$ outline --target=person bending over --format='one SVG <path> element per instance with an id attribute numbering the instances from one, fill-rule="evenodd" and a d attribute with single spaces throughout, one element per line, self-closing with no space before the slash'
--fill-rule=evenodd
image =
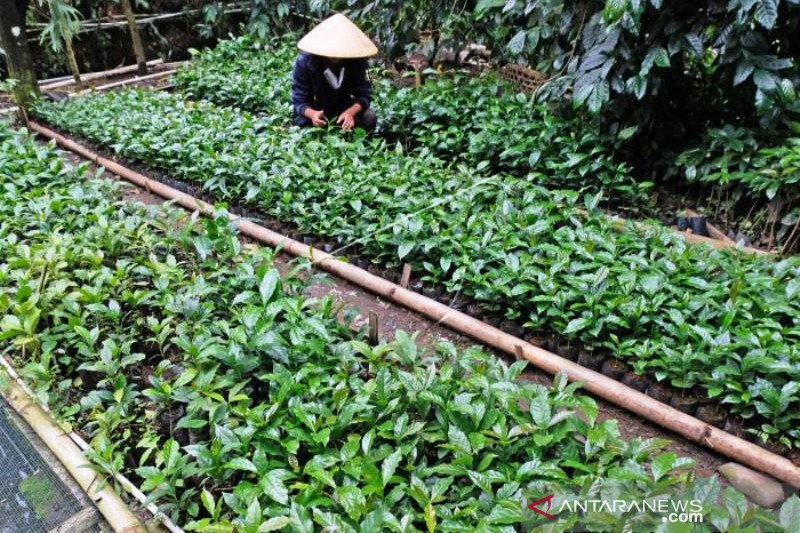
<path id="1" fill-rule="evenodd" d="M 377 117 L 371 107 L 372 85 L 367 76 L 367 58 L 376 55 L 378 50 L 368 37 L 344 15 L 336 14 L 319 24 L 300 40 L 298 47 L 301 51 L 294 65 L 292 89 L 291 93 L 294 123 L 299 126 L 325 127 L 332 120 L 345 132 L 357 127 L 370 131 L 375 129 Z"/>

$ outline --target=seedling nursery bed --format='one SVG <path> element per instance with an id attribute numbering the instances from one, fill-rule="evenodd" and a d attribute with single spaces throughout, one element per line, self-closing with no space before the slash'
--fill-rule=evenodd
<path id="1" fill-rule="evenodd" d="M 709 398 L 701 388 L 681 389 L 659 379 L 651 372 L 635 372 L 635 361 L 620 360 L 607 350 L 587 349 L 581 342 L 543 330 L 532 332 L 524 326 L 524 320 L 507 318 L 502 311 L 459 293 L 449 293 L 443 284 L 415 279 L 413 268 L 408 288 L 479 319 L 490 325 L 545 349 L 582 366 L 599 372 L 655 399 L 738 437 L 748 440 L 772 452 L 789 458 L 793 463 L 800 465 L 800 450 L 788 447 L 774 439 L 766 440 L 746 428 L 758 427 L 767 421 L 757 419 L 746 419 L 729 411 L 717 400 Z M 226 201 L 223 206 L 232 213 L 255 222 L 271 230 L 328 253 L 333 253 L 356 266 L 392 282 L 401 281 L 402 269 L 374 257 L 358 243 L 344 243 L 307 233 L 291 222 L 277 220 L 257 207 Z M 163 184 L 212 204 L 217 204 L 219 199 L 202 188 L 144 163 L 126 160 L 107 148 L 81 136 L 60 132 L 64 136 L 90 148 L 102 156 L 117 162 Z M 620 232 L 630 229 L 622 225 L 616 227 Z M 57 129 L 54 125 L 46 123 L 47 127 Z"/>
<path id="2" fill-rule="evenodd" d="M 613 420 L 596 425 L 597 405 L 559 377 L 552 390 L 516 381 L 523 365 L 508 365 L 475 350 L 458 351 L 442 346 L 438 355 L 417 353 L 412 339 L 400 337 L 391 345 L 369 346 L 337 322 L 330 300 L 303 303 L 301 279 L 278 276 L 269 250 L 244 250 L 225 217 L 203 219 L 178 232 L 173 223 L 187 214 L 156 217 L 131 205 L 115 203 L 112 185 L 87 181 L 62 165 L 49 149 L 32 147 L 23 136 L 2 132 L 3 163 L 13 180 L 0 199 L 11 233 L 2 252 L 14 266 L 1 280 L 19 288 L 2 300 L 4 340 L 13 339 L 15 363 L 36 392 L 50 400 L 59 414 L 88 433 L 97 452 L 90 458 L 101 467 L 128 470 L 166 511 L 190 529 L 201 529 L 212 523 L 244 530 L 323 527 L 407 530 L 403 523 L 428 531 L 478 529 L 514 531 L 513 523 L 527 529 L 537 517 L 524 513 L 519 501 L 536 493 L 531 479 L 578 482 L 587 475 L 613 478 L 628 491 L 664 494 L 667 487 L 681 497 L 700 495 L 717 509 L 714 481 L 684 476 L 690 463 L 659 451 L 658 442 L 618 439 Z M 731 519 L 730 503 L 748 505 L 738 493 L 726 489 L 726 500 L 718 512 Z M 775 515 L 757 508 L 745 519 L 776 521 Z M 17 228 L 25 228 L 25 242 L 17 239 Z M 289 349 L 288 338 L 303 349 Z M 265 336 L 271 330 L 286 338 Z"/>
<path id="3" fill-rule="evenodd" d="M 335 278 L 322 280 L 310 287 L 307 293 L 321 297 L 333 293 L 343 307 L 343 317 L 347 316 L 346 310 L 360 310 L 360 327 L 366 327 L 366 314 L 371 311 L 379 316 L 378 324 L 380 339 L 393 341 L 397 330 L 418 332 L 417 344 L 425 348 L 432 348 L 437 341 L 446 340 L 463 349 L 469 347 L 473 341 L 401 306 L 372 295 L 360 287 L 344 280 Z M 624 439 L 668 437 L 671 441 L 667 448 L 683 456 L 692 457 L 697 463 L 695 470 L 699 476 L 710 476 L 727 459 L 659 426 L 606 402 L 601 398 L 595 397 L 600 407 L 599 419 L 618 419 Z M 170 177 L 141 163 L 129 163 L 114 157 L 122 164 L 159 182 L 205 201 L 214 201 L 208 194 L 185 182 Z M 132 189 L 125 189 L 125 198 L 150 205 L 160 205 L 164 203 L 164 199 L 137 185 L 129 184 Z M 519 379 L 547 386 L 552 380 L 552 376 L 533 367 L 528 367 Z M 233 206 L 229 210 L 273 229 L 278 225 L 268 225 L 265 219 L 248 208 Z M 107 150 L 75 136 L 63 135 L 80 143 L 107 157 L 112 154 Z M 290 272 L 293 266 L 292 256 L 285 254 L 277 258 L 281 262 L 279 269 L 284 273 Z M 65 152 L 61 155 L 76 166 L 84 160 L 80 156 L 71 152 Z M 287 236 L 293 235 L 313 245 L 312 240 L 296 232 L 289 230 Z M 370 261 L 361 265 L 376 275 L 380 274 Z M 552 343 L 553 351 L 565 352 L 569 342 L 559 349 L 556 343 Z M 102 177 L 122 180 L 106 170 Z M 390 269 L 389 281 L 397 281 L 396 273 Z M 253 240 L 240 235 L 242 242 L 249 243 Z M 496 356 L 505 357 L 501 352 L 493 351 Z M 603 366 L 618 360 L 610 358 Z M 613 377 L 613 371 L 603 373 Z M 329 245 L 325 251 L 333 251 Z M 548 343 L 543 340 L 542 344 L 547 347 Z M 573 360 L 568 353 L 567 358 Z"/>

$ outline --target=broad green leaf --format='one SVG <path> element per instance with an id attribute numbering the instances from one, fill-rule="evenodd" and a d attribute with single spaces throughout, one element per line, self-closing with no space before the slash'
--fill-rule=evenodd
<path id="1" fill-rule="evenodd" d="M 273 531 L 278 531 L 292 524 L 292 520 L 286 516 L 280 516 L 278 517 L 273 517 L 262 523 L 258 528 L 258 533 L 265 533 Z"/>
<path id="2" fill-rule="evenodd" d="M 244 470 L 252 472 L 258 472 L 255 466 L 250 460 L 241 457 L 237 457 L 229 461 L 225 464 L 225 468 L 232 469 Z"/>
<path id="3" fill-rule="evenodd" d="M 263 304 L 267 304 L 271 300 L 276 288 L 280 277 L 278 271 L 274 268 L 269 268 L 265 274 L 259 286 L 259 291 Z"/>
<path id="4" fill-rule="evenodd" d="M 413 250 L 415 246 L 413 242 L 404 242 L 399 245 L 397 254 L 399 259 L 403 259 Z"/>
<path id="5" fill-rule="evenodd" d="M 755 18 L 758 23 L 766 29 L 772 29 L 777 21 L 778 13 L 778 0 L 758 0 L 756 3 Z"/>
<path id="6" fill-rule="evenodd" d="M 265 494 L 278 503 L 284 505 L 288 504 L 288 490 L 283 482 L 290 476 L 289 472 L 283 469 L 275 469 L 268 472 L 261 480 L 261 485 Z"/>
<path id="7" fill-rule="evenodd" d="M 402 455 L 401 450 L 398 449 L 384 459 L 381 468 L 382 485 L 386 487 L 402 459 Z"/>
<path id="8" fill-rule="evenodd" d="M 436 529 L 437 519 L 435 510 L 433 504 L 430 502 L 428 502 L 424 510 L 424 516 L 427 528 L 428 533 L 434 533 Z"/>
<path id="9" fill-rule="evenodd" d="M 800 531 L 800 499 L 795 493 L 783 503 L 779 512 L 779 517 L 780 523 L 786 532 L 795 531 Z"/>
<path id="10" fill-rule="evenodd" d="M 344 509 L 348 516 L 356 522 L 360 520 L 366 508 L 366 500 L 360 489 L 355 486 L 349 485 L 347 486 L 341 486 L 336 488 L 336 495 L 337 499 Z"/>
<path id="11" fill-rule="evenodd" d="M 551 405 L 549 399 L 544 394 L 540 394 L 533 397 L 530 401 L 530 413 L 535 423 L 539 426 L 546 427 L 549 425 L 551 418 Z"/>
<path id="12" fill-rule="evenodd" d="M 451 424 L 448 433 L 448 437 L 449 443 L 455 447 L 460 453 L 471 454 L 472 450 L 470 443 L 464 432 L 454 425 Z"/>
<path id="13" fill-rule="evenodd" d="M 214 498 L 212 494 L 207 490 L 203 489 L 200 495 L 202 504 L 210 516 L 215 516 L 216 503 Z"/>

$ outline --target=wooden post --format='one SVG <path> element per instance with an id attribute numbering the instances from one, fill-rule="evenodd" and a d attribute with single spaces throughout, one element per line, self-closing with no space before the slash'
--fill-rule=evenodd
<path id="1" fill-rule="evenodd" d="M 378 315 L 373 311 L 369 311 L 369 324 L 368 341 L 370 345 L 374 346 L 378 345 L 379 341 L 379 322 Z"/>
<path id="2" fill-rule="evenodd" d="M 66 56 L 73 78 L 76 90 L 83 90 L 83 85 L 81 79 L 80 71 L 75 54 L 73 44 L 73 40 L 72 36 L 65 36 L 65 50 Z"/>
<path id="3" fill-rule="evenodd" d="M 409 284 L 411 275 L 411 265 L 408 263 L 404 263 L 399 284 L 402 288 L 407 288 Z"/>
<path id="4" fill-rule="evenodd" d="M 147 67 L 145 55 L 138 27 L 130 0 L 121 0 L 121 5 L 127 21 L 129 30 L 131 36 L 134 53 L 138 69 L 138 75 L 147 75 Z"/>
<path id="5" fill-rule="evenodd" d="M 18 81 L 14 89 L 15 99 L 20 108 L 24 110 L 31 101 L 40 94 L 33 65 L 32 56 L 28 45 L 25 25 L 25 21 L 29 0 L 0 0 L 0 46 L 4 50 L 10 78 Z"/>

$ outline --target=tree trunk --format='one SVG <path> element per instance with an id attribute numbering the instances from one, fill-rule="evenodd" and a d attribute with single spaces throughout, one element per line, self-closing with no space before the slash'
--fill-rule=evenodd
<path id="1" fill-rule="evenodd" d="M 17 84 L 14 89 L 15 97 L 17 103 L 24 111 L 30 102 L 40 94 L 33 65 L 32 56 L 28 45 L 25 24 L 25 17 L 28 7 L 28 0 L 0 0 L 0 46 L 4 50 L 10 78 L 17 80 Z"/>
<path id="2" fill-rule="evenodd" d="M 146 59 L 139 31 L 130 0 L 121 0 L 121 5 L 127 21 L 132 41 L 134 53 L 138 67 L 138 74 L 143 75 L 147 74 L 147 70 Z"/>
<path id="3" fill-rule="evenodd" d="M 75 90 L 82 90 L 83 86 L 81 80 L 79 67 L 76 58 L 74 50 L 72 37 L 71 36 L 64 39 L 65 41 L 65 51 L 68 63 L 75 82 Z"/>

